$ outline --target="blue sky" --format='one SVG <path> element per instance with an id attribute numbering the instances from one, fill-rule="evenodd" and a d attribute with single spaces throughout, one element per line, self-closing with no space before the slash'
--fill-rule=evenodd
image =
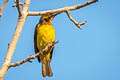
<path id="1" fill-rule="evenodd" d="M 119 5 L 120 1 L 116 0 L 106 1 L 108 0 L 99 0 L 99 2 L 80 9 L 75 11 L 72 11 L 71 14 L 76 21 L 83 21 L 88 20 L 87 24 L 83 25 L 83 30 L 80 30 L 70 21 L 65 13 L 59 14 L 61 15 L 56 16 L 52 23 L 53 23 L 56 33 L 56 40 L 59 40 L 59 43 L 55 45 L 55 47 L 53 57 L 51 64 L 51 65 L 54 75 L 52 78 L 43 78 L 41 75 L 41 64 L 38 63 L 37 59 L 33 60 L 33 62 L 31 63 L 26 63 L 18 67 L 12 68 L 8 71 L 4 79 L 5 80 L 34 80 L 47 80 L 51 79 L 58 80 L 108 80 L 120 80 L 120 43 L 120 16 Z M 12 8 L 13 1 L 9 0 L 2 17 L 2 19 L 0 19 L 0 52 L 0 67 L 4 59 L 7 49 L 9 41 L 10 42 L 14 32 L 16 25 L 18 13 L 16 8 Z M 28 17 L 25 23 L 19 40 L 13 57 L 12 62 L 20 61 L 21 60 L 29 56 L 34 54 L 33 41 L 34 28 L 38 22 L 40 17 L 38 16 L 31 16 L 29 17 Z M 60 8 L 67 6 L 70 6 L 84 2 L 88 0 L 36 0 L 38 1 L 31 0 L 31 3 L 29 9 L 31 11 L 41 11 Z M 2 2 L 3 1 L 0 1 L 0 6 Z"/>

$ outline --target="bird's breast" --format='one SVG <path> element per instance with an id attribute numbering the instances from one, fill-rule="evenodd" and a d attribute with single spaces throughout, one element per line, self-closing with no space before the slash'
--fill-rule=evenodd
<path id="1" fill-rule="evenodd" d="M 54 42 L 55 40 L 55 31 L 53 26 L 51 25 L 53 24 L 41 24 L 43 25 L 39 25 L 37 31 L 37 46 L 40 50 L 45 48 L 49 41 L 50 43 L 51 41 Z"/>

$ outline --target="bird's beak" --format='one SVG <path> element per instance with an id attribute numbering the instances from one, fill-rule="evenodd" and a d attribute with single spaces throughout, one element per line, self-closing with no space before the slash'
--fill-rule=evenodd
<path id="1" fill-rule="evenodd" d="M 54 18 L 56 16 L 61 13 L 53 13 L 49 19 L 49 22 L 51 22 Z"/>
<path id="2" fill-rule="evenodd" d="M 54 16 L 54 17 L 59 14 L 61 13 L 53 13 L 52 16 Z"/>

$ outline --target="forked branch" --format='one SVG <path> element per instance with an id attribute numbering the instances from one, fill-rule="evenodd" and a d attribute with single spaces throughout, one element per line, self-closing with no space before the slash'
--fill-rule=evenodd
<path id="1" fill-rule="evenodd" d="M 99 0 L 91 0 L 82 4 L 80 4 L 73 6 L 61 8 L 52 10 L 44 11 L 36 12 L 32 12 L 28 11 L 29 5 L 31 0 L 25 0 L 24 4 L 22 4 L 23 9 L 22 10 L 21 12 L 20 8 L 20 4 L 19 0 L 16 0 L 16 4 L 18 11 L 19 15 L 18 19 L 18 23 L 17 23 L 15 31 L 12 39 L 9 45 L 8 49 L 6 53 L 6 57 L 5 57 L 4 61 L 0 70 L 0 80 L 3 80 L 4 77 L 10 67 L 15 67 L 20 65 L 24 63 L 29 61 L 30 63 L 30 60 L 35 58 L 41 54 L 42 51 L 43 53 L 46 49 L 41 51 L 38 53 L 23 60 L 22 61 L 11 64 L 12 57 L 14 53 L 16 46 L 22 30 L 24 23 L 28 15 L 29 16 L 37 16 L 42 15 L 48 13 L 59 13 L 66 12 L 70 20 L 76 25 L 77 25 L 77 27 L 81 29 L 80 25 L 83 25 L 87 22 L 85 21 L 80 23 L 75 21 L 70 14 L 69 10 L 70 11 L 75 10 L 82 8 L 98 1 Z M 5 6 L 8 1 L 9 0 L 4 0 L 4 2 L 0 10 L 0 16 L 1 16 Z"/>
<path id="2" fill-rule="evenodd" d="M 87 21 L 79 22 L 75 21 L 72 17 L 70 13 L 70 11 L 82 8 L 89 5 L 98 1 L 99 0 L 91 0 L 87 2 L 85 2 L 85 3 L 72 6 L 61 8 L 53 10 L 44 11 L 36 12 L 30 12 L 29 10 L 28 15 L 29 16 L 37 16 L 48 13 L 59 13 L 59 14 L 63 12 L 66 12 L 70 20 L 80 29 L 82 29 L 82 27 L 81 26 L 85 24 L 86 24 Z"/>
<path id="3" fill-rule="evenodd" d="M 23 6 L 23 10 L 21 11 L 25 13 L 22 13 L 22 16 L 20 16 L 19 15 L 18 20 L 14 34 L 12 39 L 7 50 L 5 59 L 4 60 L 4 61 L 0 70 L 0 80 L 4 80 L 3 79 L 5 75 L 8 70 L 10 63 L 12 59 L 12 57 L 14 53 L 17 43 L 21 33 L 25 20 L 26 20 L 28 8 L 29 8 L 30 0 L 25 0 L 25 4 Z"/>
<path id="4" fill-rule="evenodd" d="M 75 21 L 72 17 L 70 13 L 70 11 L 66 11 L 67 14 L 70 20 L 80 29 L 82 29 L 81 25 L 82 25 L 86 24 L 87 21 L 79 22 Z"/>
<path id="5" fill-rule="evenodd" d="M 85 2 L 85 3 L 72 6 L 61 8 L 52 10 L 42 11 L 38 12 L 30 11 L 28 12 L 28 16 L 37 16 L 42 15 L 48 13 L 60 13 L 68 11 L 70 11 L 82 8 L 89 5 L 98 1 L 99 0 L 91 0 L 87 2 Z"/>

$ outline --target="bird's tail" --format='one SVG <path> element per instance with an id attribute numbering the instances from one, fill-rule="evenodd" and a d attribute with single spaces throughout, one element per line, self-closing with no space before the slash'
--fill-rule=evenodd
<path id="1" fill-rule="evenodd" d="M 50 61 L 46 61 L 45 63 L 42 63 L 42 76 L 44 77 L 49 76 L 47 77 L 52 77 L 53 75 L 53 74 L 52 70 L 50 66 Z"/>

